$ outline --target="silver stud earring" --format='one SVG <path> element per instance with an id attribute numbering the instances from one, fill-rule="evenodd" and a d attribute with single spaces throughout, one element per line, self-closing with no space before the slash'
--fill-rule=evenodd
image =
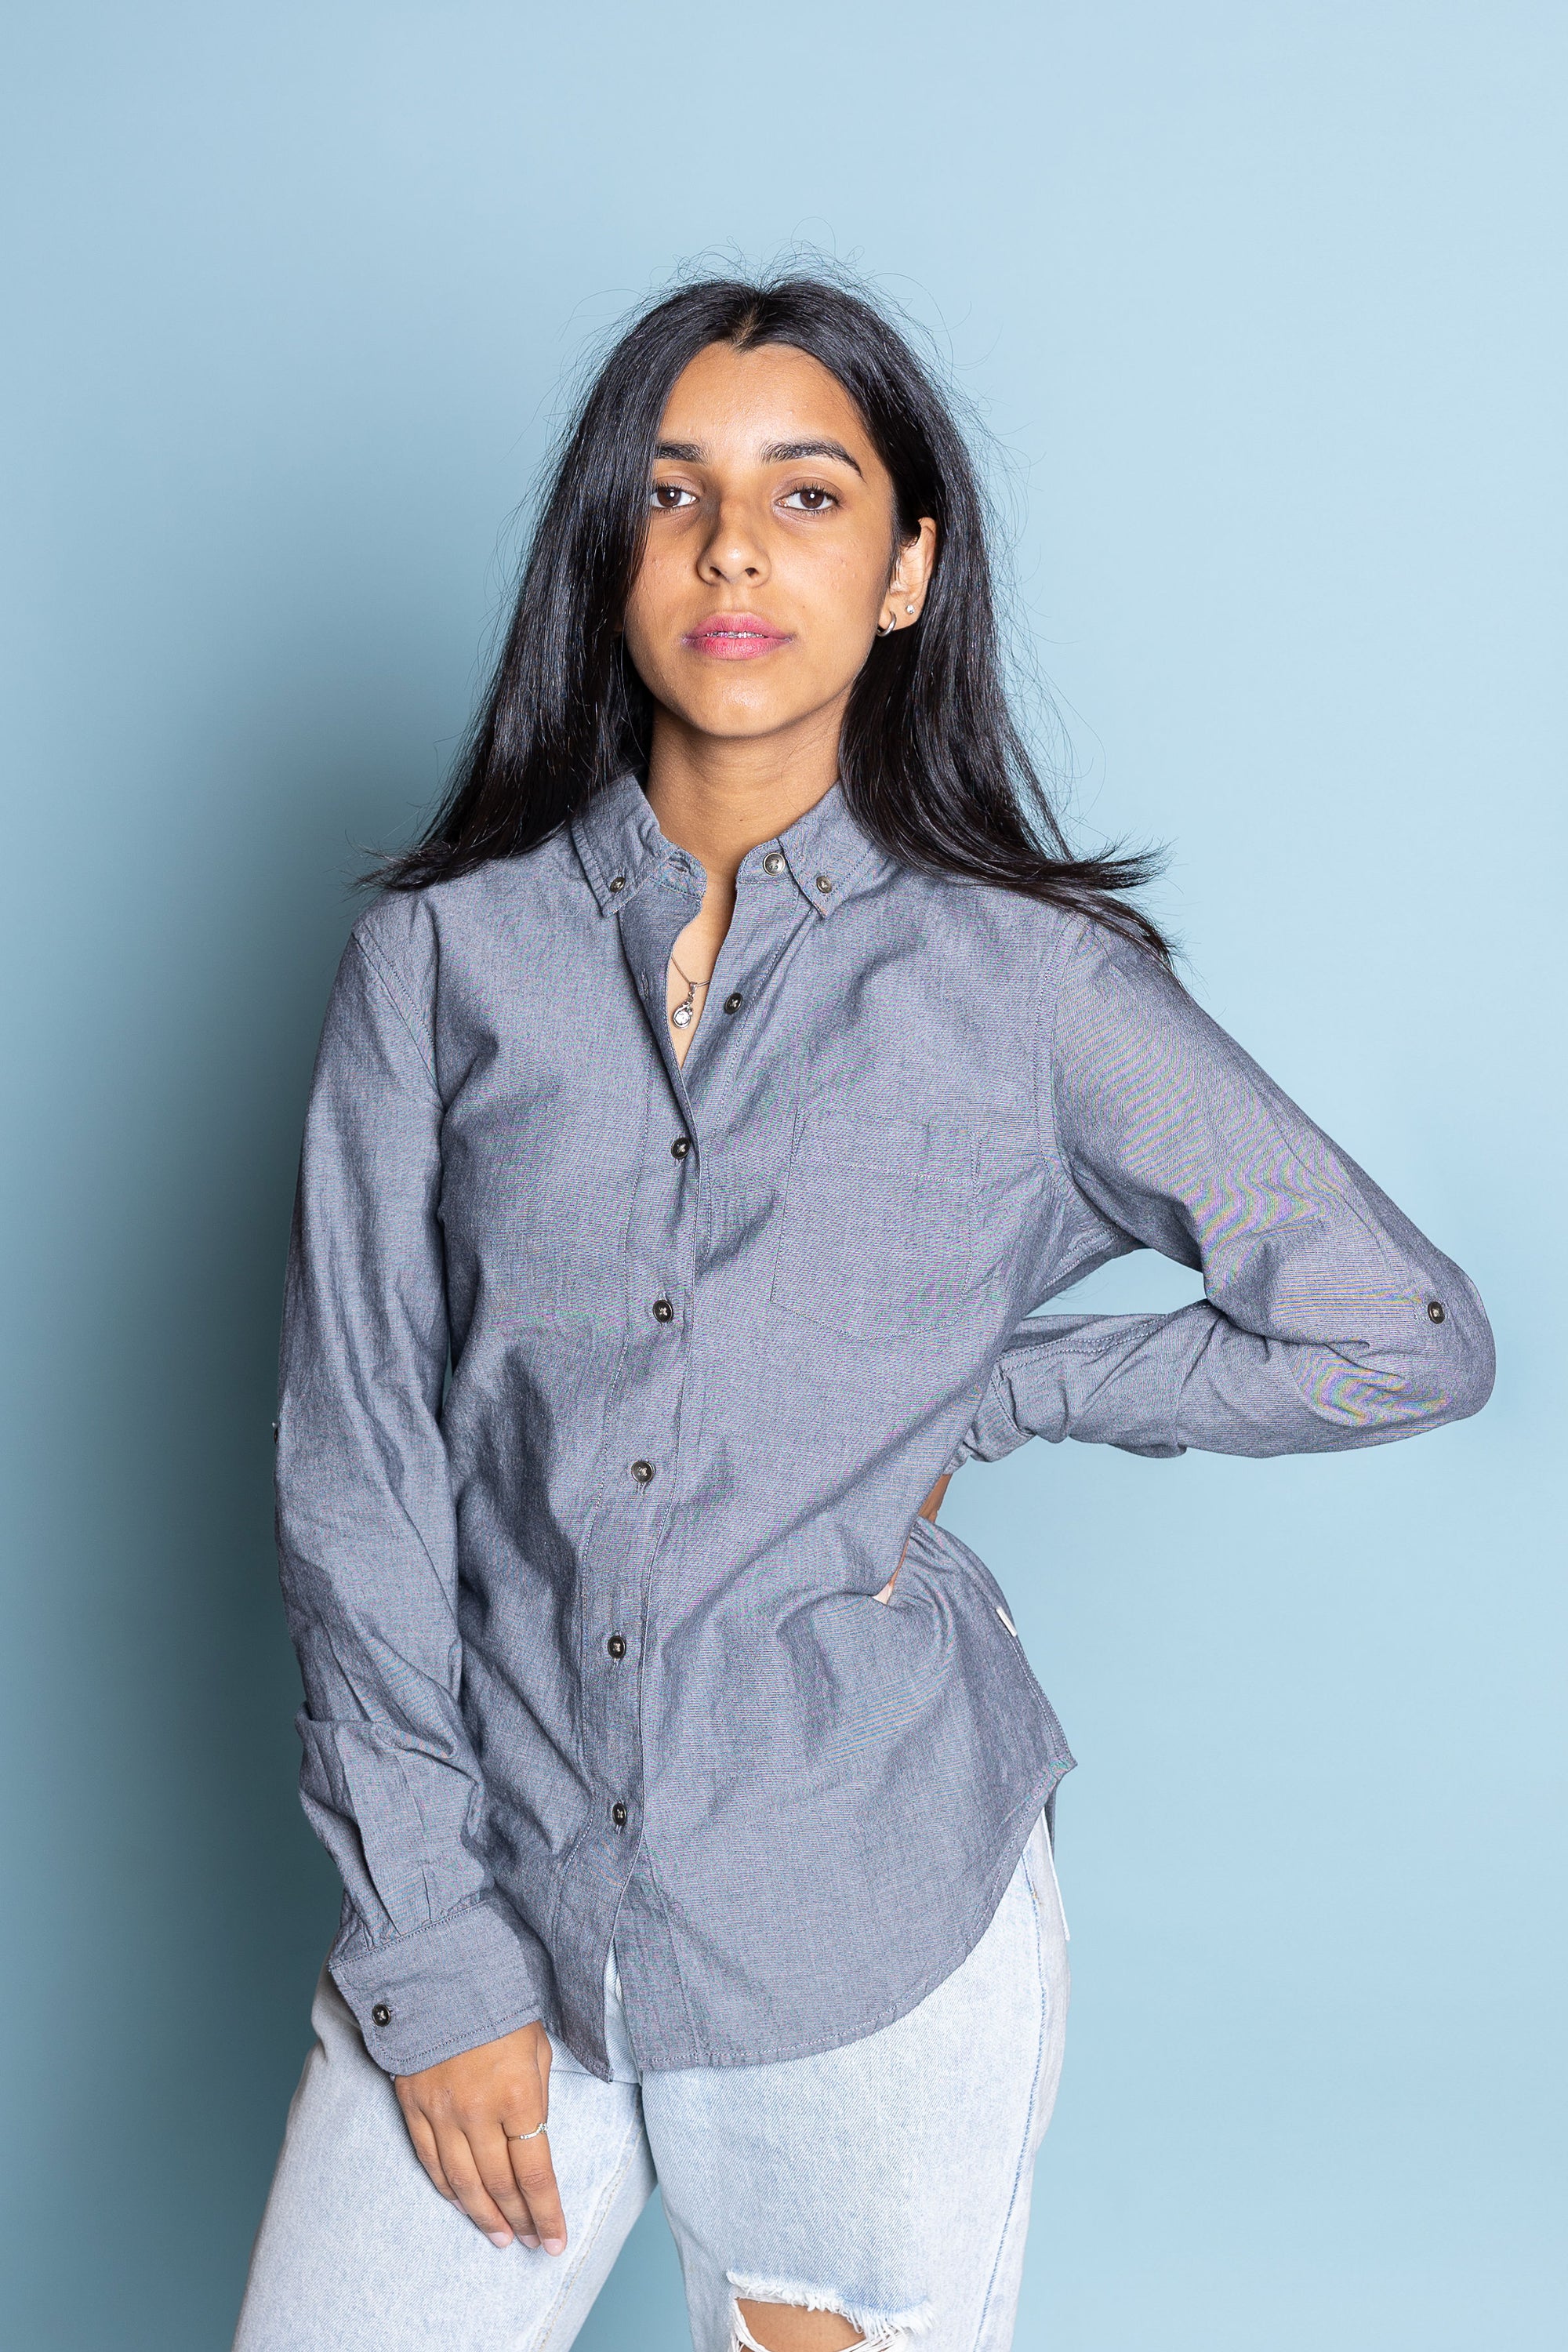
<path id="1" fill-rule="evenodd" d="M 912 603 L 906 604 L 905 610 L 907 614 L 911 615 L 914 614 L 915 608 Z"/>

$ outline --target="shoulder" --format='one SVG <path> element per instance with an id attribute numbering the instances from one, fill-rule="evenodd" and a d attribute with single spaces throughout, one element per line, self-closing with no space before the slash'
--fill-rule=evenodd
<path id="1" fill-rule="evenodd" d="M 349 952 L 359 954 L 400 1000 L 427 1007 L 440 988 L 443 972 L 510 951 L 519 933 L 552 929 L 563 916 L 589 910 L 593 898 L 569 836 L 562 831 L 528 853 L 490 860 L 464 875 L 412 890 L 382 890 L 354 924 Z"/>
<path id="2" fill-rule="evenodd" d="M 1140 998 L 1184 999 L 1183 983 L 1153 950 L 1110 919 L 998 887 L 905 871 L 906 881 L 930 897 L 928 920 L 961 937 L 967 956 L 991 955 L 1014 982 L 1035 982 L 1047 1007 L 1080 997 L 1127 992 Z"/>

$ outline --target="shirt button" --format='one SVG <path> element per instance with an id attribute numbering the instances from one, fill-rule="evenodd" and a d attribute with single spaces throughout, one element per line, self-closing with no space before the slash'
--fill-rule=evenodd
<path id="1" fill-rule="evenodd" d="M 628 1819 L 627 1808 L 624 1802 L 616 1802 L 611 1809 L 612 1821 L 617 1829 L 624 1828 Z"/>
<path id="2" fill-rule="evenodd" d="M 834 886 L 831 877 L 823 873 L 818 873 L 815 878 L 815 886 L 818 892 L 825 895 L 831 892 Z"/>
<path id="3" fill-rule="evenodd" d="M 610 1657 L 617 1662 L 625 1657 L 627 1646 L 625 1638 L 617 1634 L 614 1634 L 608 1638 L 606 1647 Z"/>
<path id="4" fill-rule="evenodd" d="M 672 1157 L 679 1161 L 684 1160 L 691 1150 L 690 1139 L 680 1135 L 672 1143 L 670 1147 Z"/>
<path id="5" fill-rule="evenodd" d="M 384 2001 L 374 2004 L 371 2011 L 373 2021 L 377 2027 L 385 2028 L 392 2021 L 392 2011 Z"/>
<path id="6" fill-rule="evenodd" d="M 744 1000 L 741 992 L 733 992 L 724 1000 L 722 1009 L 726 1014 L 733 1015 L 742 1007 Z"/>
<path id="7" fill-rule="evenodd" d="M 666 1325 L 674 1318 L 675 1309 L 672 1303 L 668 1297 L 660 1297 L 653 1301 L 652 1311 L 656 1320 Z"/>
<path id="8" fill-rule="evenodd" d="M 611 892 L 618 894 L 626 887 L 626 877 L 623 875 L 618 875 L 611 878 L 608 887 Z"/>
<path id="9" fill-rule="evenodd" d="M 1441 1303 L 1433 1299 L 1428 1304 L 1426 1310 L 1429 1320 L 1435 1325 L 1441 1325 L 1446 1320 L 1446 1312 Z"/>
<path id="10" fill-rule="evenodd" d="M 642 1458 L 633 1462 L 630 1466 L 632 1477 L 641 1486 L 646 1486 L 655 1476 L 655 1465 Z"/>
<path id="11" fill-rule="evenodd" d="M 771 877 L 776 877 L 784 872 L 786 862 L 781 852 L 774 851 L 768 854 L 763 861 L 763 870 Z"/>

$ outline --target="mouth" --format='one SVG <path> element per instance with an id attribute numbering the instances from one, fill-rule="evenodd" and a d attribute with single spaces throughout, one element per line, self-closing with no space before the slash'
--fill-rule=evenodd
<path id="1" fill-rule="evenodd" d="M 682 641 L 687 648 L 710 658 L 733 661 L 757 658 L 789 642 L 791 633 L 780 630 L 752 614 L 715 614 L 687 633 Z"/>

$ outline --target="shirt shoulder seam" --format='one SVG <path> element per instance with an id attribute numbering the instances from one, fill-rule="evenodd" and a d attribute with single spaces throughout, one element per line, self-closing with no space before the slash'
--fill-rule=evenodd
<path id="1" fill-rule="evenodd" d="M 431 1056 L 424 1037 L 394 983 L 386 960 L 380 950 L 357 927 L 352 936 L 353 943 L 373 976 L 379 983 L 414 1045 L 433 1088 L 439 1094 L 439 1084 Z"/>

